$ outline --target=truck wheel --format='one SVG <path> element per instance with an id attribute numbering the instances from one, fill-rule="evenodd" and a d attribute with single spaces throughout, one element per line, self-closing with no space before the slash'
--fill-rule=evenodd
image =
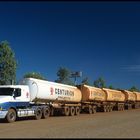
<path id="1" fill-rule="evenodd" d="M 118 109 L 116 110 L 121 111 L 121 107 L 122 106 L 118 105 Z"/>
<path id="2" fill-rule="evenodd" d="M 107 107 L 106 104 L 103 108 L 104 112 L 107 112 Z"/>
<path id="3" fill-rule="evenodd" d="M 107 105 L 107 112 L 110 112 L 110 107 L 111 106 Z"/>
<path id="4" fill-rule="evenodd" d="M 94 113 L 93 112 L 92 106 L 89 105 L 88 109 L 88 113 L 90 114 Z"/>
<path id="5" fill-rule="evenodd" d="M 92 111 L 95 115 L 96 111 L 96 106 L 92 106 Z"/>
<path id="6" fill-rule="evenodd" d="M 74 116 L 75 114 L 75 108 L 74 107 L 70 107 L 70 116 Z"/>
<path id="7" fill-rule="evenodd" d="M 113 110 L 113 106 L 111 104 L 110 106 L 110 112 L 114 111 Z"/>
<path id="8" fill-rule="evenodd" d="M 139 108 L 138 107 L 138 104 L 135 104 L 135 109 Z"/>
<path id="9" fill-rule="evenodd" d="M 69 107 L 65 107 L 64 110 L 64 114 L 65 116 L 69 116 L 70 112 L 70 108 Z"/>
<path id="10" fill-rule="evenodd" d="M 75 115 L 79 115 L 80 113 L 80 107 L 76 107 L 75 110 Z"/>
<path id="11" fill-rule="evenodd" d="M 41 119 L 42 115 L 42 111 L 41 108 L 37 108 L 35 112 L 35 119 L 37 120 Z"/>
<path id="12" fill-rule="evenodd" d="M 124 111 L 124 105 L 122 105 L 122 111 Z"/>
<path id="13" fill-rule="evenodd" d="M 122 111 L 122 105 L 120 105 L 120 111 Z"/>
<path id="14" fill-rule="evenodd" d="M 15 122 L 16 118 L 17 118 L 16 111 L 13 109 L 9 109 L 7 114 L 6 117 L 6 121 L 10 123 Z"/>
<path id="15" fill-rule="evenodd" d="M 132 109 L 132 104 L 130 104 L 129 109 Z"/>
<path id="16" fill-rule="evenodd" d="M 50 109 L 48 107 L 44 107 L 43 109 L 42 118 L 46 119 L 47 118 L 49 117 L 50 113 Z"/>

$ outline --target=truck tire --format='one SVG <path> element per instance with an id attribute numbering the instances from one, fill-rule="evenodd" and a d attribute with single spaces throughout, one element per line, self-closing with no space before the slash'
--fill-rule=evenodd
<path id="1" fill-rule="evenodd" d="M 79 115 L 80 113 L 80 107 L 76 107 L 75 110 L 75 115 Z"/>
<path id="2" fill-rule="evenodd" d="M 122 105 L 122 111 L 124 111 L 124 105 Z"/>
<path id="3" fill-rule="evenodd" d="M 70 116 L 74 116 L 75 114 L 75 108 L 74 107 L 70 107 Z"/>
<path id="4" fill-rule="evenodd" d="M 122 105 L 120 105 L 120 111 L 122 111 Z"/>
<path id="5" fill-rule="evenodd" d="M 103 111 L 106 112 L 107 112 L 107 106 L 105 104 L 103 107 Z"/>
<path id="6" fill-rule="evenodd" d="M 37 108 L 35 112 L 35 119 L 37 120 L 41 119 L 42 115 L 42 111 L 41 108 Z"/>
<path id="7" fill-rule="evenodd" d="M 42 114 L 42 118 L 45 119 L 49 117 L 50 115 L 50 109 L 48 107 L 44 107 L 43 110 Z"/>
<path id="8" fill-rule="evenodd" d="M 68 107 L 64 107 L 64 114 L 65 116 L 69 116 L 70 112 L 70 108 Z"/>
<path id="9" fill-rule="evenodd" d="M 117 110 L 122 111 L 123 110 L 123 106 L 121 105 L 119 105 L 119 109 Z"/>
<path id="10" fill-rule="evenodd" d="M 106 108 L 107 108 L 107 112 L 110 112 L 110 105 L 107 105 Z"/>
<path id="11" fill-rule="evenodd" d="M 9 123 L 15 122 L 15 121 L 17 117 L 16 111 L 13 109 L 9 109 L 5 119 L 7 119 L 5 120 Z"/>
<path id="12" fill-rule="evenodd" d="M 132 108 L 132 104 L 129 105 L 129 110 L 133 109 Z"/>
<path id="13" fill-rule="evenodd" d="M 93 113 L 93 110 L 91 105 L 89 105 L 88 109 L 88 113 L 91 114 Z"/>
<path id="14" fill-rule="evenodd" d="M 92 106 L 92 111 L 94 115 L 96 112 L 97 107 L 96 106 Z"/>
<path id="15" fill-rule="evenodd" d="M 113 106 L 111 104 L 110 106 L 110 112 L 114 111 L 113 110 Z"/>

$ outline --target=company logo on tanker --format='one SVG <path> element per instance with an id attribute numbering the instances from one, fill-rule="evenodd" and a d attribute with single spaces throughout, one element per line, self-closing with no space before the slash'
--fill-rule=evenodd
<path id="1" fill-rule="evenodd" d="M 120 94 L 112 94 L 112 98 L 116 98 L 121 99 L 123 96 Z"/>
<path id="2" fill-rule="evenodd" d="M 51 87 L 50 90 L 51 95 L 53 95 L 54 91 L 53 87 Z"/>
<path id="3" fill-rule="evenodd" d="M 72 96 L 74 96 L 74 91 L 62 89 L 56 88 L 51 87 L 50 90 L 51 95 L 53 95 L 53 94 L 55 90 L 55 94 L 58 95 Z"/>
<path id="4" fill-rule="evenodd" d="M 99 96 L 104 97 L 104 94 L 98 92 L 92 91 L 91 92 L 91 96 Z"/>

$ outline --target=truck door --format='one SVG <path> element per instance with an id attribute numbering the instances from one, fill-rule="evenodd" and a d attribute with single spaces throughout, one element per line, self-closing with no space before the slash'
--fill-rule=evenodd
<path id="1" fill-rule="evenodd" d="M 19 101 L 21 100 L 21 89 L 19 88 L 15 88 L 13 91 L 13 96 L 14 100 Z"/>

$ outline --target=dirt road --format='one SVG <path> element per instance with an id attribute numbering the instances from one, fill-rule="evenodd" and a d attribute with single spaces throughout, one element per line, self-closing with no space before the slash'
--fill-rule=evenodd
<path id="1" fill-rule="evenodd" d="M 88 114 L 81 114 L 78 116 L 69 117 L 61 116 L 50 117 L 46 119 L 36 120 L 34 120 L 31 118 L 28 120 L 24 118 L 24 119 L 17 121 L 13 123 L 6 123 L 0 122 L 0 138 L 140 138 L 140 109 L 134 109 L 136 110 L 119 111 L 115 111 L 107 113 L 103 113 L 103 112 L 90 115 Z"/>

